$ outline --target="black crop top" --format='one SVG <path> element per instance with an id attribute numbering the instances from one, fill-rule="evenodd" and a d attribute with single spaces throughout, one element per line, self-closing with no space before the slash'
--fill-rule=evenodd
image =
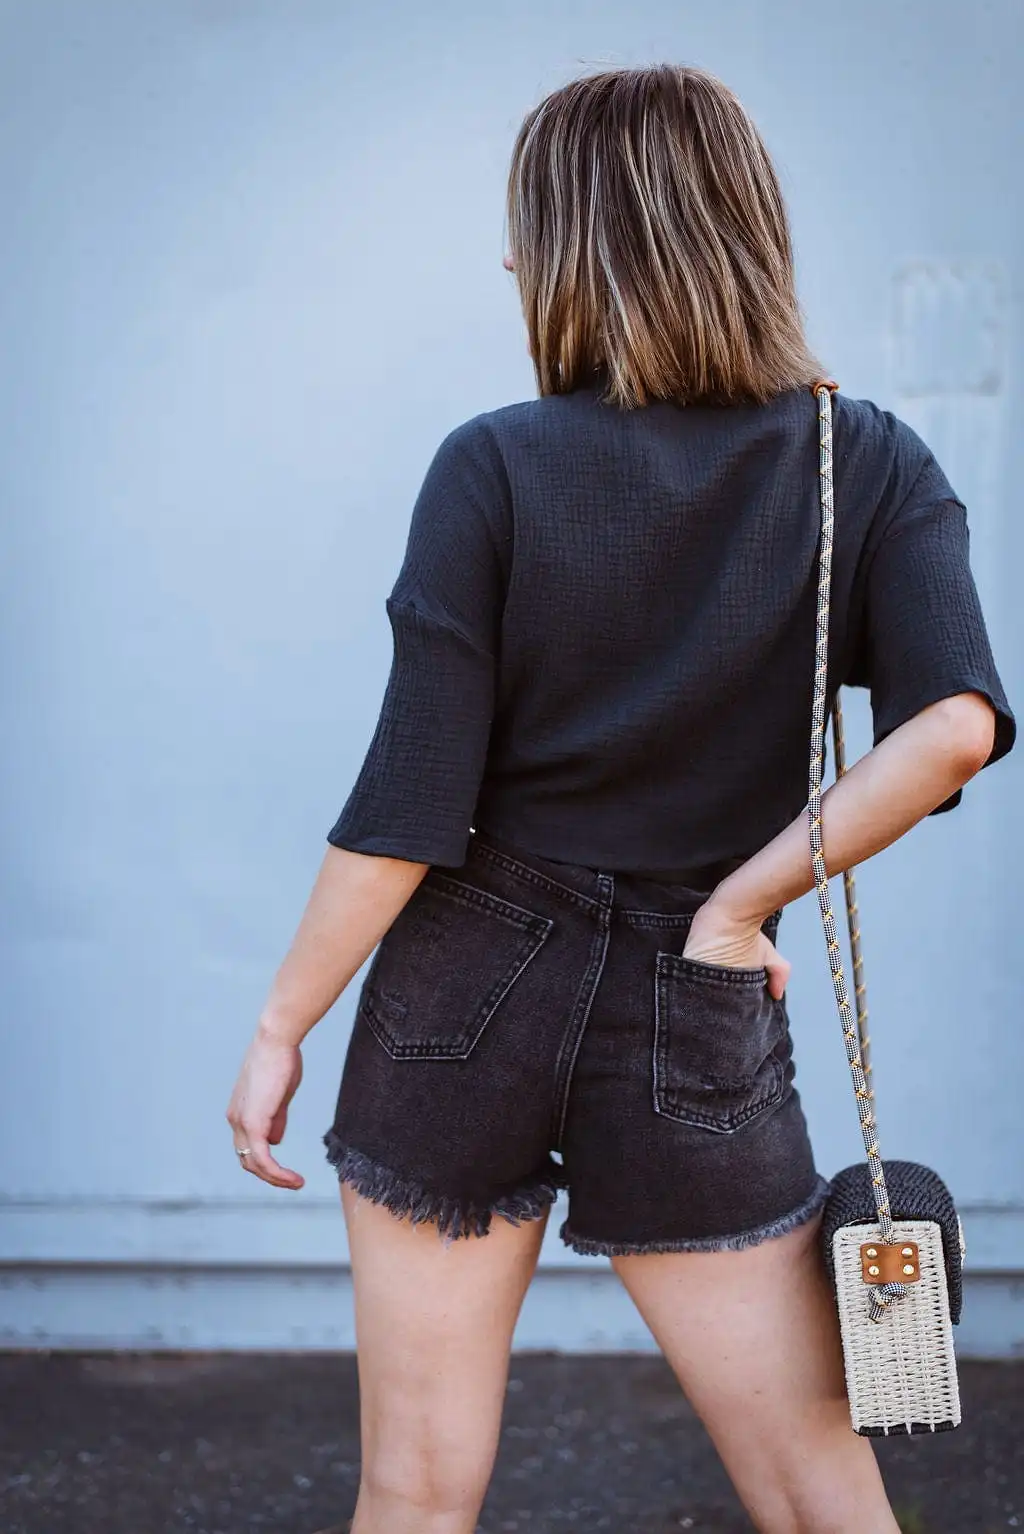
<path id="1" fill-rule="evenodd" d="M 607 404 L 590 388 L 496 410 L 459 427 L 441 445 L 417 499 L 404 563 L 388 604 L 395 657 L 376 733 L 353 791 L 328 839 L 337 847 L 452 867 L 463 861 L 471 828 L 539 856 L 614 871 L 670 873 L 749 857 L 796 817 L 806 802 L 819 522 L 816 403 L 809 392 L 786 392 L 765 406 L 702 407 L 656 403 L 628 412 Z M 836 519 L 830 681 L 870 688 L 876 742 L 929 704 L 964 691 L 982 692 L 998 711 L 994 761 L 1013 746 L 1015 726 L 995 668 L 969 564 L 965 511 L 927 448 L 912 430 L 873 403 L 834 398 Z"/>

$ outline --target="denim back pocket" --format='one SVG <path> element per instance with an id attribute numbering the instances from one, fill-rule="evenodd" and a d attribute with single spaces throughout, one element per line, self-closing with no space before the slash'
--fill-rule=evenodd
<path id="1" fill-rule="evenodd" d="M 468 1058 L 500 1003 L 541 948 L 554 923 L 477 888 L 431 871 L 383 938 L 363 989 L 360 1011 L 380 1043 L 393 1059 L 462 1060 Z"/>
<path id="2" fill-rule="evenodd" d="M 789 1044 L 785 1008 L 768 993 L 764 969 L 739 969 L 707 964 L 662 952 L 656 957 L 656 1006 L 654 1060 L 654 1106 L 658 1113 L 687 1124 L 719 1133 L 733 1133 L 780 1102 L 785 1094 Z"/>

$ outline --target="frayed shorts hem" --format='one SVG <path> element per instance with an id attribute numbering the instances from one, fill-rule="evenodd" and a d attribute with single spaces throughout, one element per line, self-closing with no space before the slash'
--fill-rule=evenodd
<path id="1" fill-rule="evenodd" d="M 346 1144 L 332 1130 L 324 1138 L 328 1159 L 342 1183 L 348 1185 L 360 1198 L 386 1209 L 398 1219 L 435 1226 L 441 1239 L 453 1240 L 487 1236 L 496 1216 L 515 1226 L 544 1218 L 564 1186 L 556 1162 L 522 1183 L 502 1191 L 489 1201 L 463 1199 L 431 1189 Z M 831 1189 L 828 1181 L 819 1177 L 812 1195 L 795 1209 L 768 1223 L 743 1232 L 723 1236 L 646 1241 L 596 1241 L 575 1232 L 568 1220 L 561 1226 L 561 1240 L 577 1254 L 600 1257 L 744 1250 L 786 1234 L 813 1219 L 821 1210 Z"/>
<path id="2" fill-rule="evenodd" d="M 642 1242 L 593 1240 L 574 1232 L 569 1221 L 564 1222 L 560 1232 L 562 1241 L 579 1255 L 611 1257 L 696 1252 L 736 1251 L 745 1250 L 786 1234 L 813 1219 L 822 1210 L 830 1191 L 830 1184 L 820 1176 L 812 1195 L 795 1209 L 766 1224 L 744 1232 L 723 1236 Z"/>
<path id="3" fill-rule="evenodd" d="M 555 1163 L 517 1186 L 501 1191 L 489 1202 L 462 1199 L 434 1191 L 343 1143 L 332 1130 L 324 1138 L 328 1159 L 341 1182 L 351 1187 L 359 1197 L 385 1208 L 397 1218 L 416 1224 L 434 1224 L 443 1240 L 483 1237 L 489 1233 L 494 1215 L 515 1226 L 543 1218 L 559 1194 L 560 1184 Z"/>

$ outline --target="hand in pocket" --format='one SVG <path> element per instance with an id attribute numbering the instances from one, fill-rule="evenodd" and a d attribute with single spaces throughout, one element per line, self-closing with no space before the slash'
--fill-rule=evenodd
<path id="1" fill-rule="evenodd" d="M 769 993 L 777 1000 L 782 998 L 791 973 L 791 964 L 780 954 L 766 934 L 749 920 L 739 919 L 717 905 L 713 896 L 694 916 L 684 949 L 684 957 L 698 963 L 738 969 L 765 969 Z"/>

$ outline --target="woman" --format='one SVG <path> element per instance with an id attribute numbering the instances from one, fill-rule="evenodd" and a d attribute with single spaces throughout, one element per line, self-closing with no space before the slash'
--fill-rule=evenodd
<path id="1" fill-rule="evenodd" d="M 763 142 L 735 98 L 707 74 L 667 67 L 599 74 L 558 90 L 526 118 L 513 154 L 508 199 L 510 249 L 541 397 L 470 420 L 441 445 L 415 508 L 406 558 L 389 603 L 396 656 L 377 731 L 251 1045 L 228 1114 L 243 1167 L 277 1187 L 303 1186 L 273 1155 L 301 1075 L 300 1044 L 378 944 L 349 1049 L 328 1155 L 340 1175 L 355 1285 L 363 1422 L 363 1467 L 354 1534 L 469 1534 L 475 1527 L 497 1443 L 511 1335 L 558 1186 L 569 1189 L 564 1239 L 580 1252 L 607 1254 L 705 1422 L 757 1529 L 895 1531 L 870 1445 L 850 1432 L 833 1302 L 820 1262 L 816 1232 L 826 1184 L 816 1171 L 796 1090 L 783 994 L 790 967 L 774 947 L 780 909 L 812 888 L 805 803 L 818 531 L 816 364 L 801 333 L 785 207 Z M 963 507 L 915 433 L 871 404 L 835 398 L 837 524 L 829 681 L 870 687 L 877 745 L 825 799 L 824 840 L 830 869 L 839 871 L 887 847 L 1012 745 L 1014 726 L 994 666 L 969 569 Z"/>

